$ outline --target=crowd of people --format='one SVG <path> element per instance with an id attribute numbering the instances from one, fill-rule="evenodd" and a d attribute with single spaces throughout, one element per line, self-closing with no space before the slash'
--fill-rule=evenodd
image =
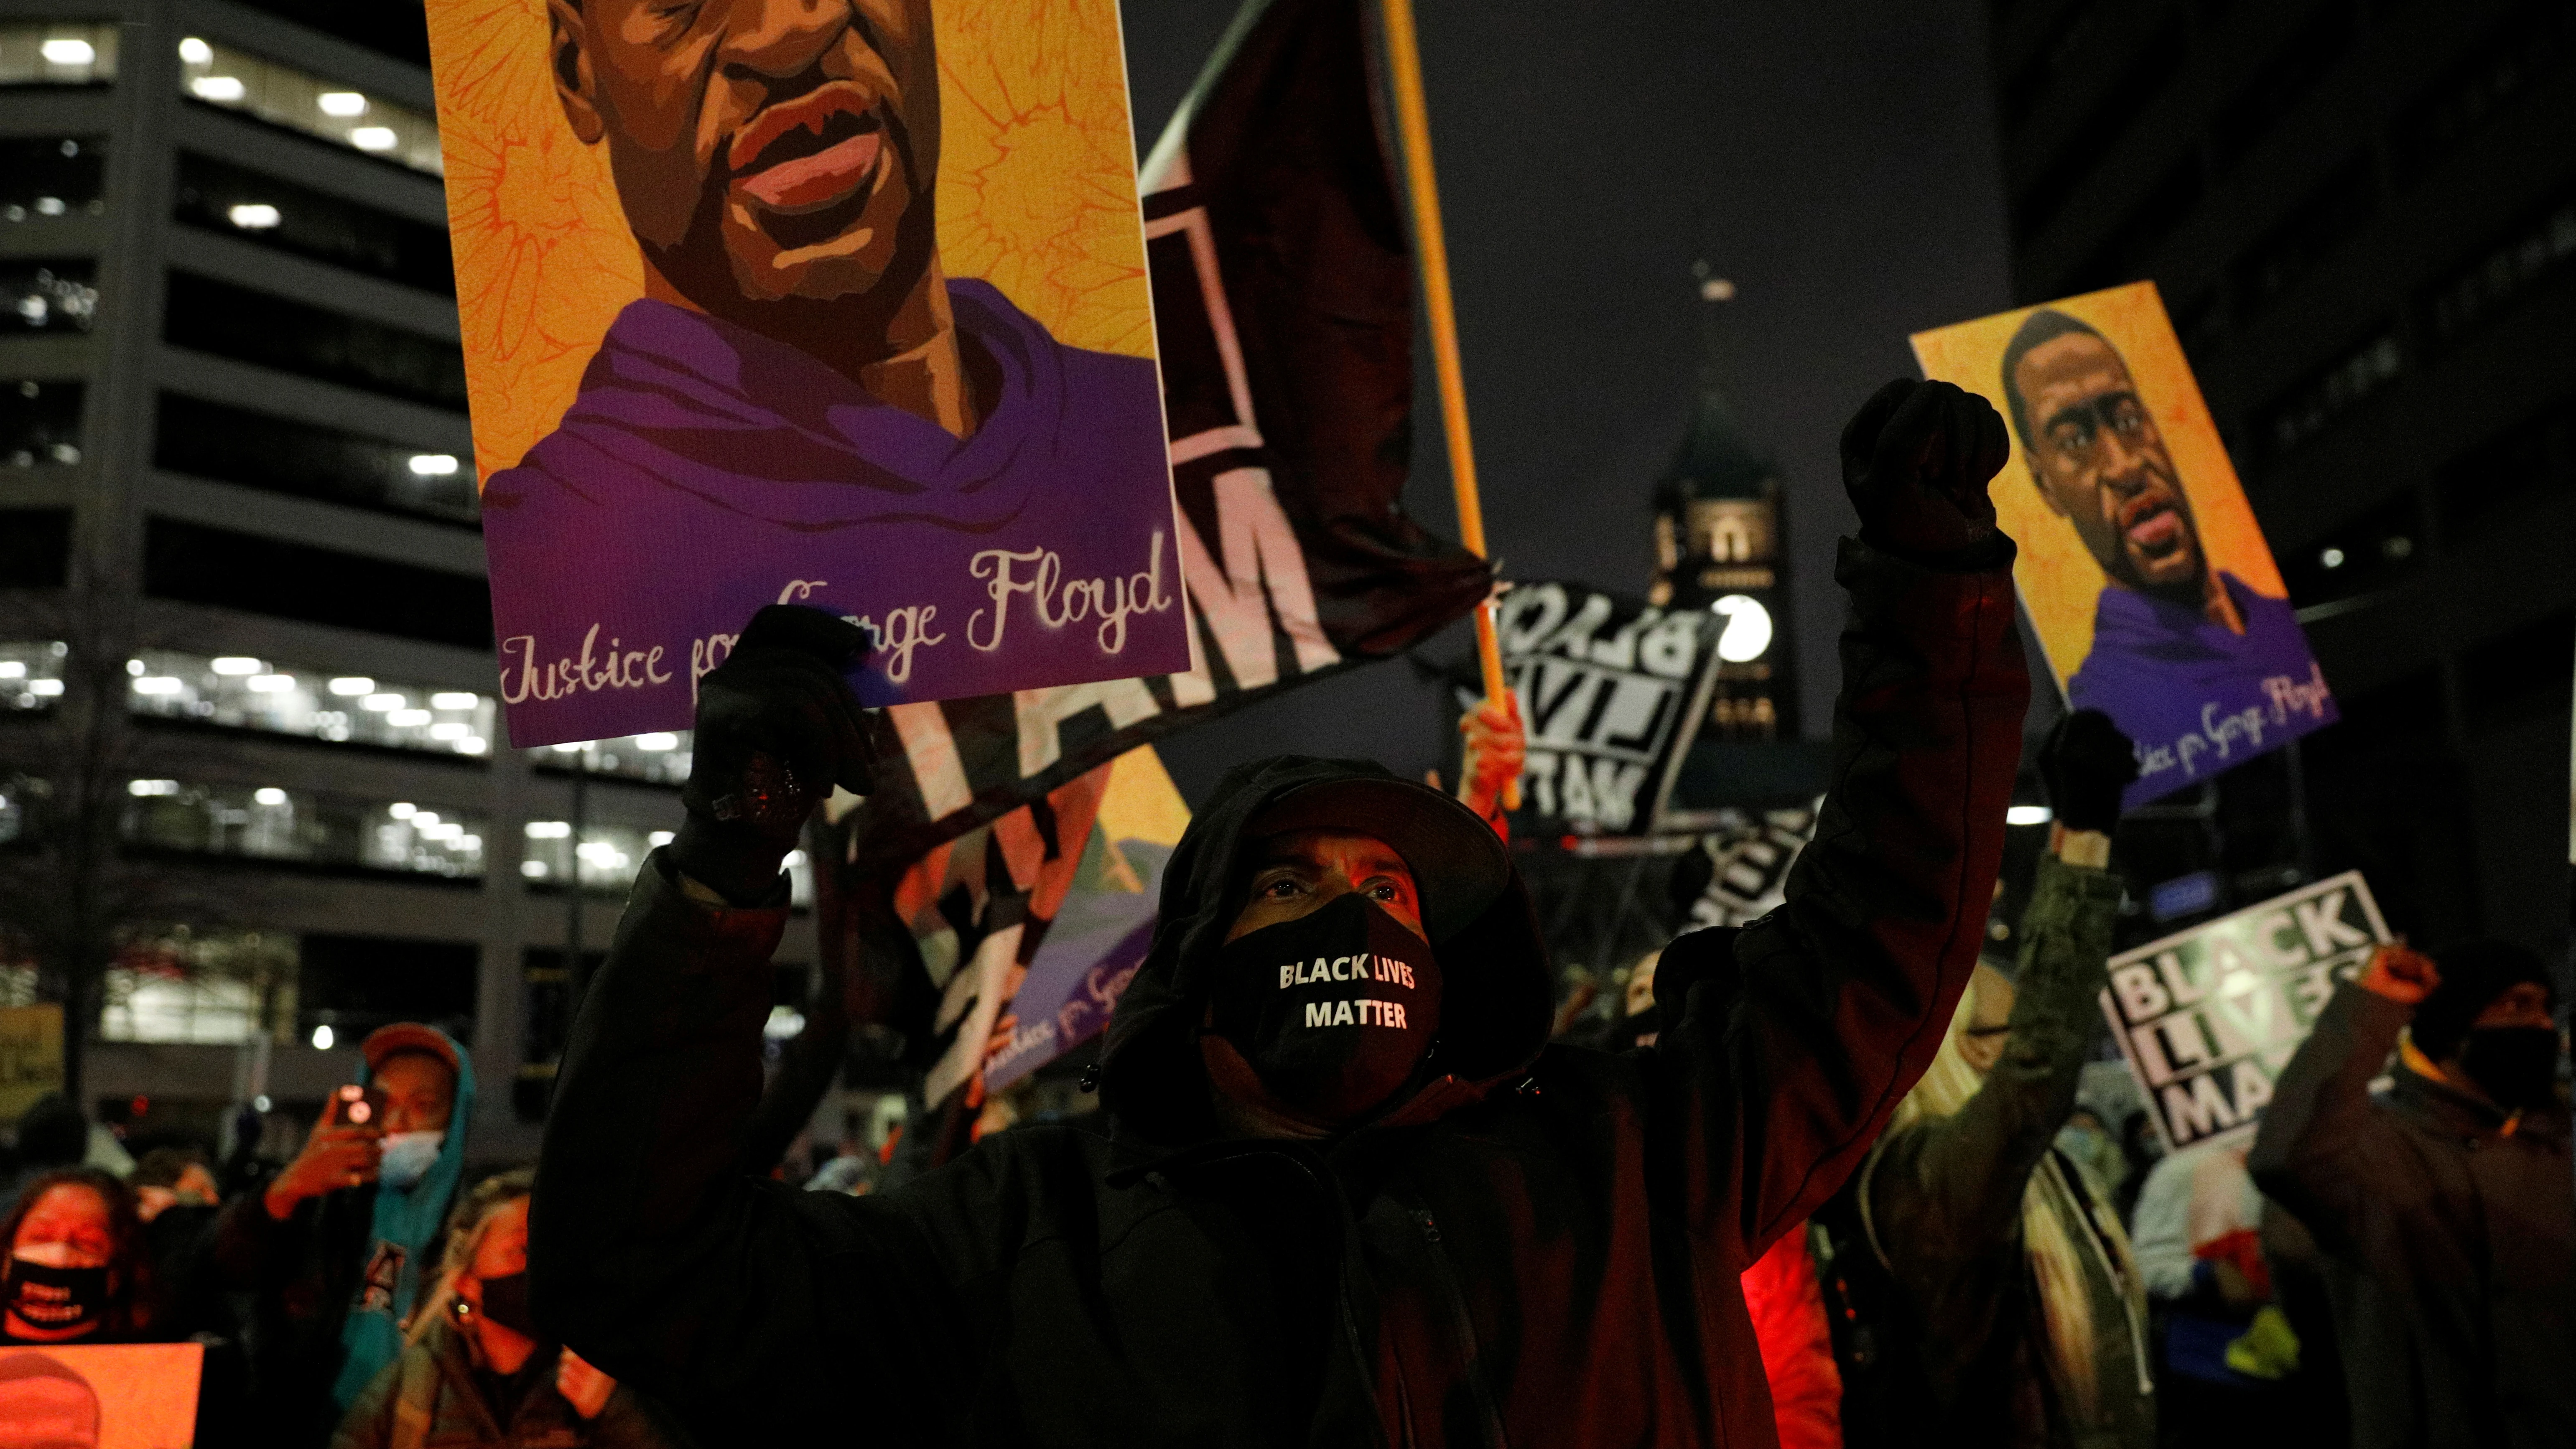
<path id="1" fill-rule="evenodd" d="M 1609 1049 L 1575 1044 L 1498 805 L 1524 744 L 1508 707 L 1470 717 L 1467 778 L 1454 796 L 1357 761 L 1285 756 L 1238 766 L 1203 803 L 1167 867 L 1156 934 L 1099 1052 L 1096 1112 L 993 1132 L 937 1171 L 883 1176 L 858 1152 L 786 1182 L 761 1044 L 787 895 L 780 863 L 824 793 L 869 788 L 868 738 L 841 674 L 865 636 L 815 610 L 764 609 L 702 685 L 686 824 L 643 864 L 615 945 L 584 1000 L 535 1166 L 471 1173 L 472 1062 L 430 1026 L 386 1026 L 286 1163 L 160 1152 L 112 1171 L 75 1106 L 52 1099 L 21 1120 L 1 1337 L 11 1344 L 207 1340 L 201 1444 L 637 1446 L 864 1439 L 900 1442 L 1963 1445 L 2074 1449 L 2285 1443 L 2538 1448 L 2576 1438 L 2576 1236 L 2559 1002 L 2540 958 L 2495 940 L 2377 949 L 2280 1070 L 2261 1126 L 2150 1160 L 2132 1110 L 2085 1091 L 2123 884 L 2112 848 L 2135 751 L 2098 712 L 2063 719 L 2038 755 L 2056 820 L 2021 918 L 1989 930 L 2027 698 L 2002 537 L 1983 493 L 2005 450 L 1992 408 L 1938 383 L 1890 385 L 1845 433 L 1846 482 L 1862 523 L 1837 575 L 1851 595 L 1832 787 L 1778 909 L 1747 925 L 1685 934 L 1632 977 Z"/>
<path id="2" fill-rule="evenodd" d="M 20 1120 L 13 1204 L 1 1229 L 8 1246 L 0 1346 L 57 1346 L 195 1341 L 204 1345 L 194 1443 L 209 1449 L 255 1445 L 406 1449 L 422 1446 L 604 1446 L 657 1449 L 679 1444 L 635 1395 L 536 1328 L 526 1293 L 531 1167 L 466 1180 L 474 1084 L 469 1056 L 430 1025 L 398 1022 L 364 1039 L 360 1078 L 327 1101 L 298 1151 L 281 1164 L 258 1159 L 256 1114 L 239 1123 L 242 1147 L 220 1164 L 201 1148 L 160 1146 L 134 1161 L 59 1094 L 39 1101 Z"/>

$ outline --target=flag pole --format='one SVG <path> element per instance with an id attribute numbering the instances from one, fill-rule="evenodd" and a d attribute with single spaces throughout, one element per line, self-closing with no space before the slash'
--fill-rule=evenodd
<path id="1" fill-rule="evenodd" d="M 1451 286 L 1434 171 L 1417 36 L 1411 0 L 1382 0 L 1391 76 L 1427 309 L 1461 544 L 1479 557 L 1488 556 L 1469 426 Z M 1475 615 L 1478 651 L 1487 703 L 1499 702 L 1508 692 L 1502 668 L 1494 604 L 1490 598 L 1479 605 Z M 1517 778 L 1505 785 L 1504 807 L 1518 809 L 1520 792 Z"/>

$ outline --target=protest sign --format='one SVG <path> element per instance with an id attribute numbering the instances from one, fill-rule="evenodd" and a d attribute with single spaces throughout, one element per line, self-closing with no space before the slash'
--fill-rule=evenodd
<path id="1" fill-rule="evenodd" d="M 0 1348 L 0 1446 L 42 1446 L 46 1449 L 187 1449 L 193 1441 L 204 1345 L 188 1342 L 167 1344 L 63 1345 Z"/>
<path id="2" fill-rule="evenodd" d="M 1567 581 L 1516 585 L 1501 601 L 1498 622 L 1506 678 L 1517 693 L 1528 736 L 1522 815 L 1539 832 L 1634 835 L 1651 832 L 1662 812 L 1681 762 L 1705 712 L 1719 657 L 1716 645 L 1729 620 L 1704 610 L 1673 612 L 1640 600 Z M 1462 694 L 1462 708 L 1477 702 Z"/>
<path id="3" fill-rule="evenodd" d="M 1150 948 L 1164 868 L 1190 819 L 1187 808 L 1151 749 L 1139 749 L 1115 763 L 1077 874 L 990 1042 L 984 1068 L 987 1091 L 1000 1090 L 1104 1030 L 1116 1003 Z"/>
<path id="4" fill-rule="evenodd" d="M 1819 800 L 1807 808 L 1765 811 L 1700 837 L 1695 848 L 1710 863 L 1709 881 L 1687 908 L 1692 928 L 1746 925 L 1784 903 L 1786 879 L 1803 847 L 1813 838 L 1823 803 Z"/>
<path id="5" fill-rule="evenodd" d="M 1915 334 L 1911 340 L 1924 373 L 1986 397 L 2007 419 L 2013 456 L 1991 490 L 2001 527 L 2019 544 L 2014 579 L 2068 706 L 2103 710 L 2135 741 L 2142 773 L 2123 798 L 2130 807 L 2200 781 L 2334 721 L 2337 709 L 2154 286 L 2142 282 Z"/>
<path id="6" fill-rule="evenodd" d="M 1077 0 L 911 3 L 868 25 L 845 9 L 654 5 L 642 0 L 431 0 L 429 23 L 505 713 L 518 747 L 686 726 L 700 678 L 761 604 L 800 601 L 858 620 L 878 645 L 853 682 L 869 705 L 944 699 L 1186 671 L 1192 664 L 1116 7 Z"/>
<path id="7" fill-rule="evenodd" d="M 42 1003 L 0 1008 L 0 1120 L 16 1120 L 41 1097 L 62 1089 L 64 1074 L 61 1004 Z"/>
<path id="8" fill-rule="evenodd" d="M 2392 938 L 2360 873 L 2350 871 L 2112 957 L 2100 1003 L 2169 1150 L 2256 1127 L 2281 1069 L 2309 1032 L 2337 983 L 2355 975 L 2376 945 Z"/>

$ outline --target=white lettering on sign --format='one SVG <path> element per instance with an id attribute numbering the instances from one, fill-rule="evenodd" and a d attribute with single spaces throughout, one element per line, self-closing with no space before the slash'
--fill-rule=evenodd
<path id="1" fill-rule="evenodd" d="M 2113 957 L 2099 1001 L 2129 1064 L 2144 1089 L 2169 1148 L 2178 1148 L 2216 1135 L 2251 1130 L 2272 1098 L 2275 1077 L 2308 1034 L 2339 980 L 2349 979 L 2388 932 L 2359 872 L 2310 885 Z"/>
<path id="2" fill-rule="evenodd" d="M 1157 529 L 1152 536 L 1146 568 L 1125 576 L 1065 579 L 1061 557 L 1049 548 L 983 550 L 969 560 L 970 576 L 985 581 L 990 608 L 977 610 L 967 621 L 967 644 L 984 653 L 999 649 L 1005 641 L 1013 596 L 1026 596 L 1028 612 L 1042 628 L 1053 630 L 1097 618 L 1095 641 L 1104 654 L 1122 653 L 1130 615 L 1167 610 L 1173 602 L 1163 575 L 1164 533 Z"/>
<path id="3" fill-rule="evenodd" d="M 1217 514 L 1219 555 L 1213 558 L 1184 514 L 1178 543 L 1185 585 L 1238 688 L 1251 689 L 1272 685 L 1281 677 L 1273 630 L 1287 635 L 1298 671 L 1311 672 L 1338 662 L 1341 656 L 1324 635 L 1302 553 L 1265 469 L 1241 467 L 1216 474 L 1211 484 Z M 1206 701 L 1182 697 L 1183 705 Z"/>
<path id="4" fill-rule="evenodd" d="M 670 682 L 674 676 L 660 666 L 666 648 L 657 645 L 644 649 L 626 649 L 621 638 L 611 637 L 604 653 L 598 649 L 601 626 L 594 623 L 584 635 L 579 655 L 541 662 L 534 635 L 512 636 L 499 642 L 501 695 L 506 704 L 519 704 L 529 700 L 552 701 L 578 693 L 641 688 Z"/>

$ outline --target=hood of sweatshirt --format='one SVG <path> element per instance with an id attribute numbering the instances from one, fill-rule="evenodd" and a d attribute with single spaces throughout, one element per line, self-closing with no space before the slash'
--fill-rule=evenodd
<path id="1" fill-rule="evenodd" d="M 1270 807 L 1292 792 L 1340 780 L 1407 784 L 1376 762 L 1279 755 L 1230 769 L 1189 826 L 1166 867 L 1152 946 L 1114 1011 L 1103 1050 L 1100 1092 L 1122 1138 L 1175 1147 L 1207 1137 L 1215 1130 L 1198 1038 L 1226 928 L 1242 907 L 1246 852 L 1259 837 L 1250 829 Z M 1407 1105 L 1449 1103 L 1528 1066 L 1548 1040 L 1554 1009 L 1552 975 L 1529 893 L 1505 855 L 1499 891 L 1477 909 L 1443 909 L 1439 876 L 1414 865 L 1443 979 L 1442 1024 L 1432 1076 L 1378 1119 L 1415 1119 Z M 1372 833 L 1368 818 L 1334 822 L 1362 835 Z M 1412 786 L 1427 798 L 1444 799 L 1426 787 Z M 1448 801 L 1468 821 L 1473 813 Z"/>

